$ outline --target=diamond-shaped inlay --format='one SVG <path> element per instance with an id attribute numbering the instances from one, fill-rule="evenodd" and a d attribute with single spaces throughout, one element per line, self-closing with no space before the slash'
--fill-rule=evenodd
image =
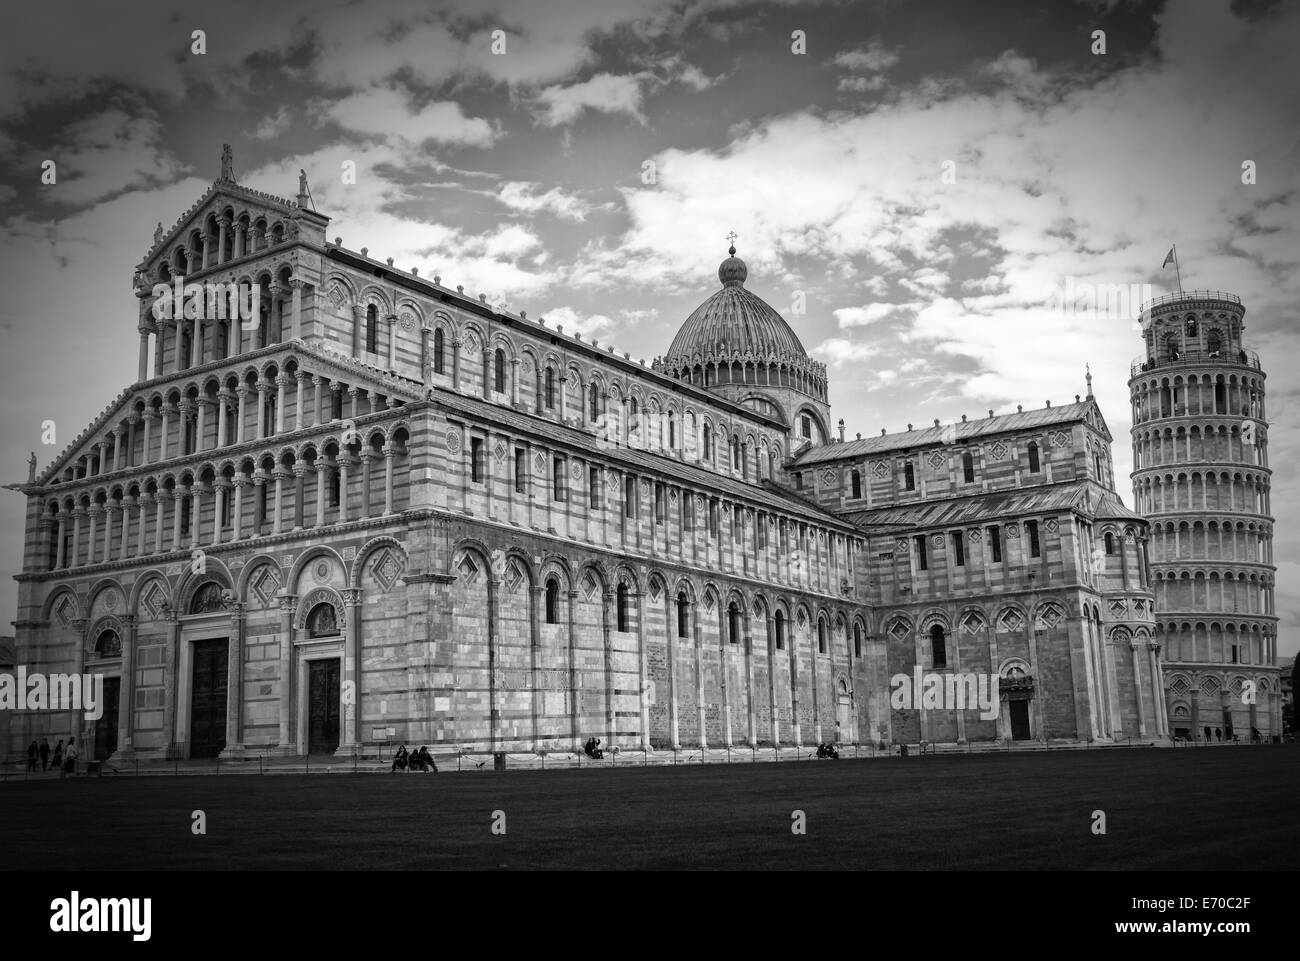
<path id="1" fill-rule="evenodd" d="M 836 474 L 834 470 L 828 467 L 823 473 L 822 478 L 822 482 L 824 486 L 830 486 L 835 482 Z"/>
<path id="2" fill-rule="evenodd" d="M 1214 695 L 1218 693 L 1220 689 L 1220 685 L 1217 679 L 1213 677 L 1206 677 L 1202 680 L 1201 687 L 1201 694 Z"/>
<path id="3" fill-rule="evenodd" d="M 1136 599 L 1134 602 L 1134 610 L 1136 615 L 1141 616 L 1145 614 L 1146 610 L 1146 604 L 1144 600 L 1140 599 Z"/>
<path id="4" fill-rule="evenodd" d="M 1070 444 L 1070 436 L 1067 432 L 1059 431 L 1052 436 L 1053 445 L 1057 447 L 1068 447 Z"/>
<path id="5" fill-rule="evenodd" d="M 535 471 L 539 474 L 543 474 L 546 469 L 547 460 L 545 455 L 539 452 L 535 457 Z"/>
<path id="6" fill-rule="evenodd" d="M 1054 518 L 1049 518 L 1044 521 L 1044 528 L 1049 532 L 1055 533 L 1058 529 L 1058 521 Z"/>
<path id="7" fill-rule="evenodd" d="M 1001 616 L 998 622 L 1000 630 L 1006 632 L 1018 632 L 1023 628 L 1024 620 L 1020 613 L 1012 609 L 1007 609 Z"/>
<path id="8" fill-rule="evenodd" d="M 279 579 L 273 566 L 263 564 L 254 576 L 250 584 L 251 589 L 263 606 L 267 605 L 279 589 L 280 585 Z"/>
<path id="9" fill-rule="evenodd" d="M 946 462 L 945 456 L 939 452 L 935 452 L 930 455 L 929 462 L 931 467 L 937 470 L 942 468 Z"/>
<path id="10" fill-rule="evenodd" d="M 968 531 L 968 540 L 973 544 L 977 544 L 981 542 L 982 535 L 978 528 L 975 528 Z"/>
<path id="11" fill-rule="evenodd" d="M 395 553 L 390 550 L 384 550 L 372 565 L 371 570 L 374 577 L 381 585 L 385 591 L 391 590 L 403 569 L 403 564 Z"/>
<path id="12" fill-rule="evenodd" d="M 75 609 L 69 597 L 65 594 L 55 606 L 54 613 L 56 619 L 61 627 L 67 627 L 75 615 Z"/>
<path id="13" fill-rule="evenodd" d="M 651 600 L 656 602 L 660 599 L 661 595 L 660 585 L 658 581 L 655 581 L 651 583 L 650 594 Z"/>
<path id="14" fill-rule="evenodd" d="M 499 439 L 494 449 L 494 455 L 497 460 L 502 460 L 505 458 L 507 450 L 504 441 Z"/>
<path id="15" fill-rule="evenodd" d="M 908 549 L 908 541 L 904 538 L 897 538 L 895 544 L 895 548 L 897 552 L 906 552 Z"/>
<path id="16" fill-rule="evenodd" d="M 1048 629 L 1053 628 L 1060 620 L 1063 615 L 1063 611 L 1058 605 L 1052 604 L 1046 604 L 1041 609 L 1038 616 L 1038 621 L 1040 625 Z"/>
<path id="17" fill-rule="evenodd" d="M 991 456 L 995 459 L 1001 459 L 1005 457 L 1007 453 L 1007 447 L 1000 441 L 994 443 L 990 449 Z"/>
<path id="18" fill-rule="evenodd" d="M 704 601 L 706 611 L 713 611 L 715 608 L 715 598 L 712 592 L 708 592 L 705 596 Z"/>
<path id="19" fill-rule="evenodd" d="M 1117 599 L 1111 602 L 1110 607 L 1110 611 L 1113 616 L 1117 618 L 1123 618 L 1127 612 L 1127 604 L 1122 600 Z"/>
<path id="20" fill-rule="evenodd" d="M 457 570 L 467 583 L 473 584 L 476 580 L 480 573 L 480 569 L 470 554 L 466 553 L 462 557 L 457 566 Z"/>
<path id="21" fill-rule="evenodd" d="M 163 613 L 166 600 L 166 595 L 157 580 L 151 582 L 142 599 L 142 603 L 147 613 L 151 619 L 156 619 Z M 265 570 L 272 570 L 268 565 Z"/>
<path id="22" fill-rule="evenodd" d="M 879 478 L 883 478 L 888 475 L 889 469 L 888 464 L 884 461 L 876 461 L 872 468 L 873 473 Z"/>
<path id="23" fill-rule="evenodd" d="M 1190 690 L 1190 685 L 1186 678 L 1178 677 L 1172 684 L 1170 688 L 1171 692 L 1180 697 L 1187 695 Z"/>
<path id="24" fill-rule="evenodd" d="M 612 471 L 607 474 L 607 487 L 612 492 L 616 492 L 619 487 L 619 481 L 616 475 Z"/>
<path id="25" fill-rule="evenodd" d="M 895 639 L 902 640 L 910 632 L 907 623 L 901 619 L 895 619 L 889 628 L 889 632 Z"/>
<path id="26" fill-rule="evenodd" d="M 676 505 L 678 499 L 678 493 L 676 488 L 670 489 L 669 498 L 670 504 Z"/>
<path id="27" fill-rule="evenodd" d="M 590 571 L 585 576 L 583 582 L 583 589 L 587 600 L 592 602 L 600 586 Z"/>
<path id="28" fill-rule="evenodd" d="M 963 630 L 969 634 L 974 634 L 979 632 L 986 625 L 983 617 L 979 612 L 971 611 L 964 615 L 960 623 Z"/>
<path id="29" fill-rule="evenodd" d="M 330 284 L 328 291 L 328 295 L 336 308 L 340 308 L 346 303 L 347 295 L 342 285 L 336 282 Z"/>
<path id="30" fill-rule="evenodd" d="M 512 594 L 518 593 L 521 585 L 525 581 L 525 576 L 518 562 L 512 559 L 507 566 L 506 573 L 504 580 L 505 586 L 508 592 Z"/>

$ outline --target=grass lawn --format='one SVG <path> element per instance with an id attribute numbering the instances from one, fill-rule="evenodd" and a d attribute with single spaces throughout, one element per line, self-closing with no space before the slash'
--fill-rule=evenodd
<path id="1" fill-rule="evenodd" d="M 899 869 L 1291 869 L 1300 843 L 1300 746 L 1211 749 L 1125 750 L 641 769 L 481 772 L 471 774 L 112 777 L 0 784 L 0 869 L 528 869 L 532 868 Z M 206 812 L 207 836 L 191 834 L 191 811 Z M 806 813 L 807 835 L 792 835 L 792 810 Z M 492 811 L 505 811 L 506 835 L 491 834 Z M 1105 811 L 1106 835 L 1092 833 L 1093 811 Z"/>

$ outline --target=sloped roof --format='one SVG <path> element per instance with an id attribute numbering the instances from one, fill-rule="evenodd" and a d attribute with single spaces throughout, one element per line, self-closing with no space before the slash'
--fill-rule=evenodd
<path id="1" fill-rule="evenodd" d="M 611 445 L 606 452 L 610 460 L 635 470 L 658 474 L 682 484 L 798 517 L 845 531 L 853 526 L 844 518 L 770 483 L 755 485 L 704 469 L 693 464 L 637 448 Z M 518 433 L 544 437 L 559 446 L 590 450 L 595 447 L 596 441 L 589 432 L 436 387 L 430 389 L 430 398 L 439 408 L 475 418 Z"/>
<path id="2" fill-rule="evenodd" d="M 1126 509 L 1114 493 L 1103 489 L 1088 480 L 1071 482 L 1031 488 L 992 492 L 933 501 L 858 511 L 845 515 L 860 527 L 886 526 L 913 527 L 960 526 L 975 522 L 1035 513 L 1044 514 L 1077 509 L 1094 516 L 1144 520 L 1141 516 Z"/>
<path id="3" fill-rule="evenodd" d="M 919 429 L 810 448 L 795 458 L 795 465 L 799 466 L 881 454 L 897 450 L 960 443 L 985 436 L 1083 421 L 1090 406 L 1098 420 L 1101 430 L 1110 436 L 1094 400 L 1089 399 L 1057 407 L 1052 407 L 995 416 L 976 420 Z"/>

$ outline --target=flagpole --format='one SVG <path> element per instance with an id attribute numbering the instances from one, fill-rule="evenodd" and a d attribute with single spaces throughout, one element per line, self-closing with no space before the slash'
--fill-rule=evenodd
<path id="1" fill-rule="evenodd" d="M 1176 271 L 1179 295 L 1182 291 L 1181 276 L 1179 264 L 1176 251 L 1176 244 L 1172 244 L 1172 249 Z"/>

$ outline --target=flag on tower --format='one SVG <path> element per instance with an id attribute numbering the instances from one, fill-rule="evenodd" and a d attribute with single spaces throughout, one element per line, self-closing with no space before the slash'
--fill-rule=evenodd
<path id="1" fill-rule="evenodd" d="M 1170 251 L 1167 255 L 1162 264 L 1162 269 L 1170 265 L 1170 263 L 1174 261 L 1175 253 L 1174 255 L 1174 250 L 1172 246 Z"/>

